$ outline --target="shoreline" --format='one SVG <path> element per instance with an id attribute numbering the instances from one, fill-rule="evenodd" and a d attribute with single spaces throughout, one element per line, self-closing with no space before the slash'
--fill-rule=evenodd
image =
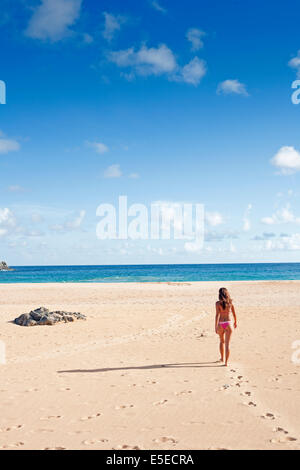
<path id="1" fill-rule="evenodd" d="M 15 287 L 20 286 L 28 287 L 33 285 L 56 286 L 66 285 L 73 286 L 82 286 L 86 285 L 93 286 L 112 286 L 133 285 L 139 286 L 156 285 L 173 285 L 188 286 L 203 285 L 207 284 L 209 285 L 232 284 L 244 284 L 251 283 L 249 284 L 264 283 L 270 284 L 273 283 L 300 283 L 300 279 L 288 279 L 280 280 L 276 279 L 272 280 L 268 279 L 264 280 L 258 280 L 235 280 L 198 281 L 130 281 L 110 282 L 106 282 L 96 281 L 98 282 L 84 281 L 80 282 L 76 281 L 72 282 L 73 281 L 64 282 L 66 281 L 56 282 L 14 282 L 8 283 L 0 282 L 0 287 L 13 286 Z"/>

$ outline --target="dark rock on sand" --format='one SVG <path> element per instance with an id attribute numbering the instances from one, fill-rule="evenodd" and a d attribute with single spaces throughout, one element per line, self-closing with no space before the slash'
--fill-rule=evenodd
<path id="1" fill-rule="evenodd" d="M 18 317 L 14 321 L 17 325 L 24 326 L 49 325 L 53 325 L 60 322 L 72 322 L 79 319 L 86 320 L 86 316 L 82 314 L 78 313 L 74 313 L 62 311 L 50 311 L 46 308 L 40 307 L 28 313 L 23 314 Z"/>
<path id="2" fill-rule="evenodd" d="M 0 271 L 12 271 L 15 269 L 10 268 L 7 264 L 6 262 L 2 261 L 0 263 Z"/>

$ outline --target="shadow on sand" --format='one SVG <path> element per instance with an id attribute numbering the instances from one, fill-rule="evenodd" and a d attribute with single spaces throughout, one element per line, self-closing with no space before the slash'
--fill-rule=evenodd
<path id="1" fill-rule="evenodd" d="M 146 370 L 150 369 L 171 368 L 199 368 L 220 367 L 224 367 L 224 364 L 219 361 L 215 361 L 213 362 L 187 363 L 162 364 L 158 364 L 137 366 L 120 367 L 112 368 L 87 369 L 80 369 L 68 370 L 56 371 L 59 373 L 97 373 L 118 371 L 133 370 Z"/>

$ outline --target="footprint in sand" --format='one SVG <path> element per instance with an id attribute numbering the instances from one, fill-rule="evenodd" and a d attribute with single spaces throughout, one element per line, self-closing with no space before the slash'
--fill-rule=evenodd
<path id="1" fill-rule="evenodd" d="M 220 447 L 212 447 L 208 448 L 208 450 L 212 450 L 223 451 L 230 450 L 230 448 Z"/>
<path id="2" fill-rule="evenodd" d="M 143 450 L 143 448 L 137 445 L 131 446 L 133 445 L 129 445 L 126 444 L 122 445 L 118 445 L 116 448 L 116 450 Z"/>
<path id="3" fill-rule="evenodd" d="M 278 439 L 271 439 L 270 442 L 273 443 L 284 443 L 297 441 L 297 438 L 292 437 L 288 436 L 285 436 L 287 437 L 283 437 Z"/>
<path id="4" fill-rule="evenodd" d="M 40 420 L 44 421 L 54 419 L 60 419 L 63 417 L 60 415 L 51 415 L 49 416 L 40 418 Z"/>
<path id="5" fill-rule="evenodd" d="M 167 403 L 168 400 L 167 399 L 163 399 L 157 402 L 155 402 L 152 404 L 156 406 L 161 405 L 165 405 L 163 404 Z"/>
<path id="6" fill-rule="evenodd" d="M 273 429 L 273 432 L 280 432 L 285 434 L 289 434 L 287 433 L 289 432 L 280 427 L 277 427 Z"/>
<path id="7" fill-rule="evenodd" d="M 183 422 L 182 425 L 186 426 L 195 425 L 204 425 L 208 424 L 204 421 L 191 421 L 187 422 Z"/>
<path id="8" fill-rule="evenodd" d="M 97 413 L 95 414 L 83 417 L 80 418 L 81 421 L 87 421 L 93 419 L 95 419 L 101 416 L 101 413 Z"/>
<path id="9" fill-rule="evenodd" d="M 54 448 L 48 447 L 44 448 L 44 450 L 67 450 L 65 449 L 67 448 L 63 447 L 57 446 L 59 447 L 52 447 Z"/>
<path id="10" fill-rule="evenodd" d="M 84 445 L 93 445 L 97 444 L 104 443 L 108 442 L 108 439 L 102 438 L 104 439 L 97 439 L 85 440 L 81 443 Z"/>
<path id="11" fill-rule="evenodd" d="M 282 381 L 281 376 L 282 378 L 282 374 L 279 374 L 275 376 L 268 379 L 269 382 L 274 381 L 272 382 L 276 381 L 274 382 L 280 382 Z"/>
<path id="12" fill-rule="evenodd" d="M 117 410 L 131 408 L 135 407 L 134 406 L 133 404 L 126 404 L 122 405 L 118 405 L 114 408 Z"/>
<path id="13" fill-rule="evenodd" d="M 175 392 L 173 393 L 177 396 L 189 394 L 191 394 L 194 392 L 191 390 L 184 390 L 179 392 Z"/>
<path id="14" fill-rule="evenodd" d="M 250 407 L 250 406 L 255 407 L 257 406 L 257 404 L 251 401 L 247 403 L 243 403 L 246 405 Z"/>
<path id="15" fill-rule="evenodd" d="M 261 416 L 262 419 L 266 419 L 273 420 L 277 417 L 273 414 L 271 413 L 266 413 L 266 414 Z"/>
<path id="16" fill-rule="evenodd" d="M 176 444 L 178 442 L 175 438 L 167 436 L 164 436 L 164 437 L 153 439 L 153 442 L 159 444 L 163 443 L 167 443 Z"/>
<path id="17" fill-rule="evenodd" d="M 247 392 L 242 392 L 241 391 L 240 396 L 245 396 L 243 397 L 247 396 L 250 397 L 251 396 L 251 392 L 249 392 L 245 391 Z"/>

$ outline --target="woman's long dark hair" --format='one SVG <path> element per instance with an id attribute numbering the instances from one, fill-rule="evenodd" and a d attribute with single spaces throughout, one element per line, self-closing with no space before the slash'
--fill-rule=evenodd
<path id="1" fill-rule="evenodd" d="M 232 304 L 232 300 L 227 289 L 225 288 L 220 288 L 219 291 L 219 300 L 221 303 L 224 310 L 228 307 L 230 308 Z"/>

